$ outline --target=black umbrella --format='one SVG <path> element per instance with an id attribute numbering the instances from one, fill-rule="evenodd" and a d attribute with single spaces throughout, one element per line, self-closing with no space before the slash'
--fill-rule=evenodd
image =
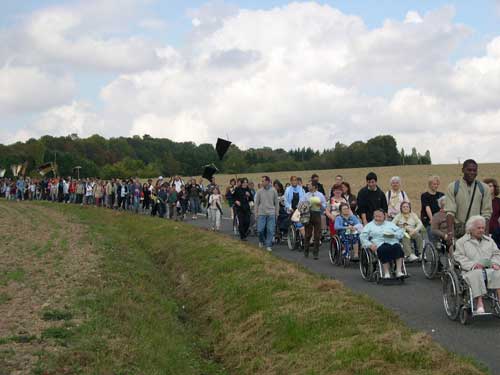
<path id="1" fill-rule="evenodd" d="M 232 142 L 229 141 L 224 139 L 218 138 L 217 141 L 216 146 L 216 150 L 220 160 L 222 160 L 224 156 L 227 152 Z"/>
<path id="2" fill-rule="evenodd" d="M 213 177 L 219 170 L 217 168 L 214 164 L 211 164 L 204 166 L 204 170 L 202 176 L 204 178 L 210 181 Z"/>

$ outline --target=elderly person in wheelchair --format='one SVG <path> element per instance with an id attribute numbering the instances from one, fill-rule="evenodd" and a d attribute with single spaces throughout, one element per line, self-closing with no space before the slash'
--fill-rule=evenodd
<path id="1" fill-rule="evenodd" d="M 374 253 L 376 253 L 379 260 L 382 264 L 383 272 L 383 278 L 387 279 L 391 278 L 390 267 L 390 262 L 395 262 L 396 268 L 396 278 L 403 278 L 405 274 L 402 269 L 404 253 L 400 243 L 404 235 L 403 230 L 391 222 L 385 220 L 385 213 L 381 210 L 374 210 L 374 220 L 365 226 L 360 236 L 361 243 L 364 248 L 368 248 Z"/>
<path id="2" fill-rule="evenodd" d="M 466 234 L 455 243 L 454 259 L 460 266 L 463 273 L 463 277 L 471 288 L 472 296 L 476 301 L 476 313 L 480 314 L 484 314 L 483 296 L 487 293 L 487 289 L 496 289 L 497 297 L 500 297 L 500 251 L 491 237 L 485 235 L 485 228 L 486 222 L 484 218 L 480 216 L 473 216 L 466 222 Z"/>

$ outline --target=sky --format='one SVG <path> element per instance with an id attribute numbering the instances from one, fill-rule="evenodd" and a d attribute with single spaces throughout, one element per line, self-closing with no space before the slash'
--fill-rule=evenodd
<path id="1" fill-rule="evenodd" d="M 471 157 L 480 162 L 499 162 L 498 141 L 500 137 L 500 0 L 476 1 L 415 1 L 393 0 L 338 1 L 226 0 L 205 1 L 185 0 L 90 0 L 72 1 L 50 0 L 2 0 L 0 19 L 0 143 L 9 144 L 45 135 L 64 136 L 75 133 L 82 137 L 98 134 L 107 137 L 143 135 L 212 144 L 218 137 L 227 137 L 241 148 L 270 146 L 284 148 L 311 147 L 319 150 L 370 138 L 380 134 L 391 134 L 407 152 L 414 146 L 422 153 L 429 149 L 434 163 L 451 163 Z"/>

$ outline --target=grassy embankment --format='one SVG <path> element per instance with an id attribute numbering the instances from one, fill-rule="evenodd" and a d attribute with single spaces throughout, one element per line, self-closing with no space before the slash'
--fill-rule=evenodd
<path id="1" fill-rule="evenodd" d="M 44 204 L 44 211 L 61 211 L 72 221 L 88 227 L 87 238 L 100 256 L 99 274 L 90 274 L 84 286 L 77 289 L 70 310 L 81 319 L 81 324 L 68 328 L 71 333 L 63 342 L 67 349 L 57 354 L 41 353 L 40 372 L 55 373 L 65 368 L 86 373 L 157 374 L 399 374 L 441 374 L 445 373 L 480 374 L 484 372 L 469 361 L 454 356 L 436 344 L 426 335 L 410 331 L 395 315 L 366 297 L 354 294 L 338 282 L 310 274 L 299 266 L 278 259 L 239 242 L 183 224 L 95 209 Z"/>

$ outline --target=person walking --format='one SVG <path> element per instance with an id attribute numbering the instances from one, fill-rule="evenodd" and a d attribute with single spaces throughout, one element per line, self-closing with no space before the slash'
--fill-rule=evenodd
<path id="1" fill-rule="evenodd" d="M 311 239 L 312 237 L 314 242 L 313 255 L 315 260 L 319 259 L 319 250 L 322 226 L 321 218 L 326 209 L 327 204 L 325 196 L 320 192 L 318 191 L 318 187 L 316 183 L 312 182 L 308 185 L 308 193 L 305 194 L 303 201 L 308 201 L 310 208 L 310 217 L 309 221 L 305 226 L 305 233 L 304 254 L 305 258 L 309 256 L 309 250 Z"/>
<path id="2" fill-rule="evenodd" d="M 212 211 L 210 215 L 210 223 L 212 231 L 220 231 L 222 212 L 222 196 L 218 187 L 215 187 L 212 192 L 209 199 L 209 209 Z"/>
<path id="3" fill-rule="evenodd" d="M 241 178 L 241 185 L 235 189 L 234 196 L 235 201 L 236 213 L 238 217 L 238 228 L 241 241 L 247 241 L 247 238 L 250 226 L 251 212 L 250 202 L 253 202 L 253 197 L 250 190 L 248 186 L 248 180 L 245 178 Z"/>
<path id="4" fill-rule="evenodd" d="M 386 213 L 388 209 L 387 199 L 384 193 L 377 185 L 377 175 L 373 172 L 369 172 L 366 177 L 366 186 L 359 191 L 357 203 L 358 203 L 358 213 L 362 220 L 363 225 L 365 226 L 373 220 L 373 212 L 376 210 L 381 210 Z"/>
<path id="5" fill-rule="evenodd" d="M 276 219 L 279 213 L 279 198 L 276 189 L 272 186 L 270 176 L 262 176 L 261 187 L 256 193 L 255 198 L 255 213 L 257 220 L 257 228 L 259 239 L 259 246 L 261 247 L 265 246 L 267 251 L 272 251 L 272 245 L 275 233 L 276 225 Z"/>
<path id="6" fill-rule="evenodd" d="M 488 233 L 489 223 L 492 213 L 492 200 L 489 187 L 481 181 L 477 181 L 478 165 L 473 159 L 467 159 L 463 164 L 462 169 L 463 177 L 449 184 L 446 192 L 445 211 L 447 215 L 447 222 L 448 234 L 447 239 L 449 247 L 453 243 L 454 239 L 462 238 L 466 232 L 465 227 L 467 222 L 470 217 L 479 215 L 486 219 L 486 233 Z"/>

